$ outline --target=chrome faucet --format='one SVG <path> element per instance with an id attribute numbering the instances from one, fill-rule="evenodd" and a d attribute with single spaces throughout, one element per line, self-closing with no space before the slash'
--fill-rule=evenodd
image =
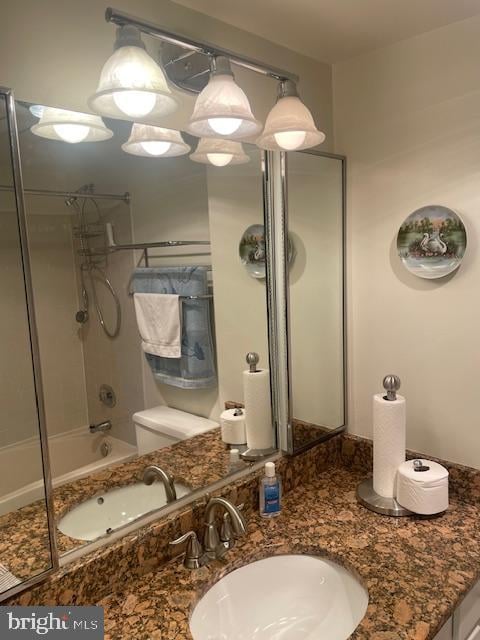
<path id="1" fill-rule="evenodd" d="M 110 420 L 109 420 L 96 424 L 92 424 L 89 426 L 89 430 L 92 434 L 100 432 L 104 433 L 111 430 L 112 428 L 112 424 Z"/>
<path id="2" fill-rule="evenodd" d="M 163 482 L 165 489 L 167 503 L 174 502 L 177 498 L 176 491 L 173 478 L 170 473 L 158 466 L 152 465 L 145 468 L 143 472 L 142 481 L 147 485 L 151 485 L 158 478 Z"/>
<path id="3" fill-rule="evenodd" d="M 246 532 L 246 523 L 244 518 L 239 509 L 226 499 L 219 497 L 212 497 L 206 505 L 205 517 L 204 550 L 208 557 L 213 559 L 222 557 L 226 550 L 226 546 L 222 542 L 215 521 L 215 513 L 217 507 L 221 508 L 229 515 L 229 522 L 234 537 L 237 538 L 244 536 Z"/>

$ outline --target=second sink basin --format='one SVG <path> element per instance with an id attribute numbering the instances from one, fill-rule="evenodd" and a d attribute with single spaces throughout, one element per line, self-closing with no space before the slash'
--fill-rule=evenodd
<path id="1" fill-rule="evenodd" d="M 225 576 L 207 592 L 194 609 L 190 623 L 190 630 L 195 640 L 346 640 L 356 628 L 364 616 L 368 605 L 368 593 L 352 574 L 342 567 L 324 558 L 302 555 L 284 555 L 272 557 L 249 564 Z"/>
<path id="2" fill-rule="evenodd" d="M 145 514 L 165 506 L 167 503 L 164 485 L 160 482 L 155 482 L 148 486 L 143 483 L 138 483 L 110 490 L 100 496 L 96 496 L 76 506 L 61 519 L 58 525 L 58 529 L 67 536 L 80 540 L 91 541 L 111 532 L 135 520 Z M 191 491 L 187 486 L 175 482 L 177 499 L 182 497 Z"/>

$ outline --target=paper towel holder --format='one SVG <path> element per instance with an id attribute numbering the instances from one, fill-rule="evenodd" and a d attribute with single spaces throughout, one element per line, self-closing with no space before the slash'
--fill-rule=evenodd
<path id="1" fill-rule="evenodd" d="M 356 494 L 358 502 L 370 510 L 383 515 L 398 517 L 412 515 L 412 512 L 404 508 L 397 502 L 395 498 L 386 498 L 376 493 L 373 487 L 373 477 L 362 482 L 358 485 Z M 400 378 L 393 373 L 384 377 L 383 382 L 383 386 L 387 393 L 384 398 L 389 401 L 395 401 L 397 398 L 397 392 L 400 388 L 401 384 Z"/>
<path id="2" fill-rule="evenodd" d="M 255 462 L 270 456 L 277 451 L 275 447 L 265 449 L 256 449 L 248 448 L 244 451 L 240 453 L 240 457 L 244 460 L 248 462 Z M 256 368 L 260 358 L 257 352 L 248 352 L 246 356 L 246 361 L 249 366 L 250 373 L 256 373 L 261 370 Z"/>

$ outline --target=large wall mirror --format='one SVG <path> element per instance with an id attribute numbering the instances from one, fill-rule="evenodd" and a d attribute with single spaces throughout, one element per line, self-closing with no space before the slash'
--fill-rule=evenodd
<path id="1" fill-rule="evenodd" d="M 47 139 L 38 125 L 43 106 L 17 103 L 29 246 L 53 483 L 58 554 L 73 557 L 93 543 L 107 542 L 138 525 L 139 520 L 188 497 L 236 472 L 249 469 L 253 462 L 235 458 L 229 450 L 236 447 L 242 455 L 245 442 L 223 442 L 219 420 L 224 409 L 243 403 L 243 374 L 247 352 L 258 352 L 261 367 L 268 368 L 269 359 L 264 240 L 260 235 L 251 239 L 254 245 L 246 259 L 240 244 L 248 228 L 261 229 L 264 222 L 261 150 L 245 144 L 244 164 L 220 167 L 192 161 L 188 154 L 176 157 L 155 157 L 140 147 L 140 156 L 121 149 L 131 134 L 132 122 L 106 120 L 111 137 L 100 142 Z M 9 464 L 20 469 L 22 452 L 9 449 Z M 30 496 L 19 491 L 16 505 L 21 511 L 30 501 Z M 25 514 L 25 522 L 41 513 L 42 503 L 37 503 Z M 263 271 L 263 277 L 253 277 L 250 262 Z M 70 131 L 53 124 L 67 139 Z M 276 437 L 271 426 L 270 435 L 273 451 Z"/>
<path id="2" fill-rule="evenodd" d="M 140 144 L 133 155 L 124 147 L 132 132 L 132 122 L 104 120 L 104 141 L 74 140 L 72 131 L 59 120 L 45 128 L 39 126 L 48 107 L 20 102 L 16 103 L 22 165 L 32 296 L 34 302 L 51 478 L 56 548 L 64 563 L 91 548 L 110 541 L 198 496 L 206 488 L 263 464 L 231 454 L 233 448 L 243 455 L 246 441 L 226 438 L 220 427 L 222 412 L 241 409 L 244 399 L 243 375 L 247 351 L 259 354 L 260 368 L 278 367 L 275 321 L 267 312 L 267 290 L 274 290 L 274 271 L 269 261 L 280 248 L 270 231 L 276 210 L 266 195 L 265 169 L 274 158 L 245 143 L 243 163 L 224 166 L 192 161 L 190 155 L 157 157 Z M 342 158 L 306 153 L 290 153 L 287 169 L 290 249 L 288 270 L 290 307 L 291 414 L 289 454 L 339 431 L 344 423 L 343 263 L 344 165 Z M 0 456 L 4 455 L 2 490 L 3 518 L 7 552 L 34 546 L 39 551 L 29 566 L 34 574 L 51 566 L 31 357 L 11 178 L 8 173 L 6 146 L 2 182 L 5 276 L 4 291 L 11 295 L 13 313 L 4 316 L 8 348 L 18 345 L 7 360 L 5 406 L 14 418 L 0 434 Z M 288 426 L 280 419 L 279 404 L 288 397 L 280 376 L 271 376 L 274 399 L 267 452 L 275 455 L 276 435 Z M 195 148 L 198 142 L 184 135 L 185 143 Z M 26 451 L 33 459 L 25 466 Z"/>
<path id="3" fill-rule="evenodd" d="M 52 558 L 46 483 L 44 479 L 44 461 L 47 452 L 42 449 L 41 426 L 43 429 L 41 408 L 36 400 L 41 397 L 40 380 L 34 374 L 34 357 L 30 346 L 36 339 L 29 297 L 30 287 L 24 241 L 24 223 L 17 149 L 13 99 L 7 90 L 0 90 L 0 272 L 2 299 L 2 312 L 0 316 L 0 368 L 1 372 L 0 401 L 2 413 L 0 434 L 0 599 L 31 583 L 46 573 L 55 564 Z"/>

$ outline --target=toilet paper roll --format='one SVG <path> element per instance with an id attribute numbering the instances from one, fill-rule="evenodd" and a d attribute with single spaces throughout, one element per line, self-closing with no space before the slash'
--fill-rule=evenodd
<path id="1" fill-rule="evenodd" d="M 396 480 L 397 470 L 400 464 L 405 461 L 406 439 L 406 405 L 405 398 L 397 394 L 397 400 L 390 401 L 385 399 L 383 394 L 376 394 L 373 398 L 373 487 L 375 492 L 383 497 L 394 498 L 396 494 Z"/>
<path id="2" fill-rule="evenodd" d="M 270 380 L 269 369 L 254 372 L 246 371 L 243 372 L 243 383 L 246 424 L 246 431 L 247 445 L 249 449 L 268 449 L 273 447 L 273 435 L 270 390 Z"/>
<path id="3" fill-rule="evenodd" d="M 247 440 L 246 438 L 245 415 L 244 411 L 239 415 L 235 415 L 236 409 L 230 409 L 223 412 L 220 417 L 222 439 L 226 444 L 242 445 L 246 444 Z"/>
<path id="4" fill-rule="evenodd" d="M 402 463 L 398 468 L 396 497 L 399 504 L 413 513 L 425 515 L 433 515 L 445 511 L 448 507 L 449 502 L 448 491 L 448 470 L 438 463 L 422 459 L 422 471 L 415 471 L 414 461 L 410 460 Z"/>

